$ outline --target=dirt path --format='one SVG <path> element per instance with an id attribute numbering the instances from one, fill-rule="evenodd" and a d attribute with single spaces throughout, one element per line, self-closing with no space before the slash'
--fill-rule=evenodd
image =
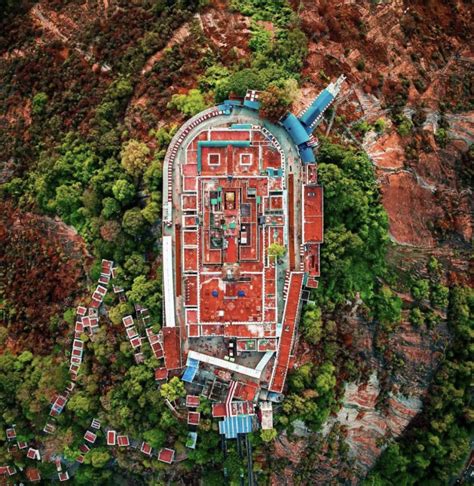
<path id="1" fill-rule="evenodd" d="M 160 50 L 150 57 L 146 63 L 141 73 L 143 75 L 150 71 L 153 68 L 154 64 L 162 58 L 167 49 L 169 49 L 175 45 L 182 42 L 189 36 L 190 32 L 189 23 L 186 23 L 179 28 L 174 34 L 163 49 Z"/>

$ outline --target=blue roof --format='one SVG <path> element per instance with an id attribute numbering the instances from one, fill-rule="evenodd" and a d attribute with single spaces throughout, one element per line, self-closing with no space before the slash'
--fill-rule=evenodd
<path id="1" fill-rule="evenodd" d="M 245 107 L 255 110 L 259 110 L 261 105 L 261 103 L 257 101 L 245 100 L 244 99 L 244 103 L 243 103 Z"/>
<path id="2" fill-rule="evenodd" d="M 309 136 L 302 124 L 294 114 L 290 113 L 283 119 L 282 123 L 284 127 L 296 145 L 299 145 L 309 141 Z"/>
<path id="3" fill-rule="evenodd" d="M 324 89 L 308 108 L 306 111 L 299 119 L 304 126 L 305 126 L 308 133 L 310 133 L 314 130 L 310 127 L 316 120 L 328 107 L 334 99 L 334 96 L 326 89 Z"/>
<path id="4" fill-rule="evenodd" d="M 188 435 L 186 443 L 186 447 L 193 449 L 195 449 L 197 440 L 197 433 L 195 432 L 189 432 Z"/>
<path id="5" fill-rule="evenodd" d="M 228 105 L 237 106 L 242 106 L 242 101 L 238 100 L 226 100 L 225 99 L 224 104 Z"/>
<path id="6" fill-rule="evenodd" d="M 248 433 L 252 431 L 253 421 L 251 415 L 240 415 L 238 416 L 228 417 L 223 420 L 219 423 L 219 433 L 225 435 L 225 439 L 232 439 L 237 438 L 237 434 L 242 433 Z"/>
<path id="7" fill-rule="evenodd" d="M 195 359 L 191 358 L 188 357 L 187 362 L 187 366 L 182 377 L 182 381 L 190 383 L 194 380 L 194 378 L 197 373 L 199 366 L 199 361 Z"/>
<path id="8" fill-rule="evenodd" d="M 316 161 L 314 153 L 312 149 L 312 148 L 307 145 L 302 145 L 297 148 L 299 148 L 300 156 L 304 164 L 305 163 L 313 163 Z"/>

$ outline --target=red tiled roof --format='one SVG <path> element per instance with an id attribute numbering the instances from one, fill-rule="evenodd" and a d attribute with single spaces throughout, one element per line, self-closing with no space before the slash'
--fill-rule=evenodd
<path id="1" fill-rule="evenodd" d="M 163 343 L 164 357 L 165 365 L 168 370 L 173 370 L 178 369 L 182 367 L 181 362 L 181 346 L 179 332 L 179 327 L 166 327 L 162 329 L 163 333 Z"/>
<path id="2" fill-rule="evenodd" d="M 159 381 L 162 380 L 166 379 L 168 376 L 168 371 L 166 368 L 162 367 L 160 368 L 155 369 L 155 380 Z"/>
<path id="3" fill-rule="evenodd" d="M 225 403 L 214 403 L 212 406 L 212 416 L 215 418 L 227 417 L 226 407 Z"/>
<path id="4" fill-rule="evenodd" d="M 84 439 L 90 443 L 92 444 L 95 443 L 97 437 L 98 436 L 90 431 L 86 431 L 85 436 L 84 434 Z"/>
<path id="5" fill-rule="evenodd" d="M 281 336 L 276 360 L 269 387 L 270 391 L 281 393 L 283 389 L 288 369 L 290 356 L 294 335 L 299 305 L 300 297 L 304 274 L 299 272 L 292 272 L 290 279 L 289 288 L 283 318 L 283 328 Z"/>
<path id="6" fill-rule="evenodd" d="M 198 425 L 200 422 L 200 413 L 198 412 L 189 411 L 188 414 L 187 423 L 191 425 Z"/>
<path id="7" fill-rule="evenodd" d="M 116 432 L 112 430 L 109 430 L 107 433 L 107 445 L 116 445 Z"/>
<path id="8" fill-rule="evenodd" d="M 166 448 L 164 448 L 159 451 L 158 458 L 158 460 L 170 464 L 172 463 L 174 458 L 175 452 L 174 450 Z"/>
<path id="9" fill-rule="evenodd" d="M 147 455 L 151 456 L 152 452 L 152 448 L 151 447 L 148 443 L 144 442 L 143 442 L 141 446 L 141 447 L 140 451 Z"/>
<path id="10" fill-rule="evenodd" d="M 126 447 L 130 445 L 129 439 L 128 436 L 124 435 L 118 435 L 117 438 L 117 442 L 118 446 L 122 447 Z"/>
<path id="11" fill-rule="evenodd" d="M 79 448 L 80 451 L 84 454 L 88 453 L 90 450 L 90 448 L 87 444 L 83 443 Z"/>
<path id="12" fill-rule="evenodd" d="M 323 190 L 321 186 L 309 185 L 303 185 L 303 209 L 302 214 L 303 218 L 303 244 L 310 242 L 321 243 L 323 240 Z"/>
<path id="13" fill-rule="evenodd" d="M 187 395 L 186 398 L 186 406 L 192 408 L 197 408 L 200 404 L 200 398 L 199 396 L 191 395 Z"/>

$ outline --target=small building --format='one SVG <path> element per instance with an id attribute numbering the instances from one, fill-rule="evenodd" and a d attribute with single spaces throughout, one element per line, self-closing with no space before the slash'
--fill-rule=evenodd
<path id="1" fill-rule="evenodd" d="M 56 429 L 55 425 L 49 422 L 48 424 L 47 422 L 44 428 L 43 431 L 44 432 L 48 434 L 52 434 L 54 433 Z"/>
<path id="2" fill-rule="evenodd" d="M 200 403 L 200 397 L 195 395 L 187 395 L 186 398 L 186 406 L 189 408 L 195 408 L 199 407 Z"/>
<path id="3" fill-rule="evenodd" d="M 187 421 L 188 425 L 199 425 L 200 421 L 200 414 L 201 413 L 197 412 L 190 411 L 189 413 L 188 411 L 188 416 Z"/>
<path id="4" fill-rule="evenodd" d="M 59 472 L 58 474 L 58 478 L 60 482 L 63 482 L 69 480 L 69 475 L 67 471 L 65 472 Z"/>
<path id="5" fill-rule="evenodd" d="M 260 403 L 260 412 L 261 426 L 262 430 L 268 430 L 273 428 L 273 411 L 272 402 L 266 401 Z"/>
<path id="6" fill-rule="evenodd" d="M 148 443 L 144 442 L 143 442 L 140 449 L 141 452 L 149 456 L 153 455 L 152 454 L 152 448 Z"/>
<path id="7" fill-rule="evenodd" d="M 170 464 L 174 461 L 175 451 L 171 449 L 167 448 L 163 448 L 159 451 L 158 456 L 158 460 L 165 463 Z"/>
<path id="8" fill-rule="evenodd" d="M 6 429 L 6 435 L 8 440 L 14 440 L 16 437 L 16 432 L 14 428 L 13 427 L 11 428 Z"/>
<path id="9" fill-rule="evenodd" d="M 80 455 L 76 457 L 76 462 L 79 462 L 77 463 L 82 464 L 84 461 L 84 455 Z"/>
<path id="10" fill-rule="evenodd" d="M 120 447 L 127 447 L 131 444 L 127 435 L 118 435 L 117 438 L 117 445 Z"/>
<path id="11" fill-rule="evenodd" d="M 27 458 L 33 460 L 39 460 L 41 459 L 40 455 L 40 451 L 31 447 L 30 447 L 27 452 Z"/>
<path id="12" fill-rule="evenodd" d="M 186 444 L 185 444 L 187 448 L 194 449 L 196 448 L 197 436 L 197 432 L 189 432 L 188 435 L 186 442 Z"/>
<path id="13" fill-rule="evenodd" d="M 36 468 L 27 468 L 26 471 L 26 475 L 27 479 L 31 482 L 38 482 L 41 480 L 41 476 L 39 470 Z"/>
<path id="14" fill-rule="evenodd" d="M 155 369 L 155 380 L 158 381 L 166 380 L 168 377 L 168 371 L 166 368 L 163 367 Z"/>
<path id="15" fill-rule="evenodd" d="M 133 326 L 131 326 L 126 329 L 127 336 L 129 340 L 133 339 L 134 337 L 138 336 L 138 333 L 135 327 Z"/>
<path id="16" fill-rule="evenodd" d="M 85 432 L 84 439 L 88 442 L 92 444 L 94 444 L 97 438 L 97 435 L 89 430 Z"/>
<path id="17" fill-rule="evenodd" d="M 76 312 L 78 316 L 82 316 L 81 317 L 86 315 L 87 309 L 85 306 L 78 306 Z"/>
<path id="18" fill-rule="evenodd" d="M 130 340 L 130 343 L 133 348 L 134 349 L 135 349 L 141 346 L 141 338 L 138 336 Z"/>
<path id="19" fill-rule="evenodd" d="M 80 452 L 84 454 L 86 454 L 90 451 L 90 447 L 87 444 L 83 443 L 79 448 Z"/>
<path id="20" fill-rule="evenodd" d="M 23 441 L 20 441 L 16 444 L 18 444 L 18 448 L 21 450 L 26 449 L 28 446 L 27 442 Z"/>
<path id="21" fill-rule="evenodd" d="M 67 398 L 61 395 L 58 395 L 54 401 L 53 400 L 52 405 L 50 413 L 51 416 L 56 416 L 62 413 L 64 407 L 67 401 Z"/>
<path id="22" fill-rule="evenodd" d="M 94 418 L 91 423 L 91 428 L 98 430 L 99 430 L 101 425 L 99 420 L 95 418 Z"/>
<path id="23" fill-rule="evenodd" d="M 8 466 L 0 466 L 0 476 L 8 474 L 10 476 L 14 475 L 16 473 L 16 469 L 14 467 Z"/>
<path id="24" fill-rule="evenodd" d="M 131 326 L 133 326 L 134 322 L 133 317 L 130 315 L 123 317 L 122 321 L 125 327 L 127 328 Z"/>
<path id="25" fill-rule="evenodd" d="M 116 440 L 117 436 L 116 431 L 112 430 L 109 430 L 107 433 L 107 445 L 110 446 L 115 446 L 116 444 Z"/>

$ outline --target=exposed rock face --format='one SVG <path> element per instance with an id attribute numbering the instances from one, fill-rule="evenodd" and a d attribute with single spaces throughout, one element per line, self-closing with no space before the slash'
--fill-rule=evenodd
<path id="1" fill-rule="evenodd" d="M 472 194 L 463 184 L 459 166 L 460 159 L 474 140 L 473 111 L 458 112 L 472 103 L 469 74 L 474 57 L 468 41 L 472 32 L 468 22 L 472 14 L 467 3 L 459 2 L 404 2 L 400 0 L 373 5 L 370 1 L 329 2 L 307 0 L 300 12 L 303 27 L 311 40 L 305 74 L 310 80 L 303 88 L 303 96 L 298 105 L 299 109 L 325 85 L 327 78 L 333 78 L 344 72 L 348 78 L 347 86 L 334 106 L 338 114 L 345 117 L 345 133 L 352 142 L 356 140 L 350 135 L 355 121 L 362 120 L 370 124 L 381 118 L 387 123 L 384 134 L 368 133 L 361 144 L 374 161 L 382 188 L 383 202 L 389 216 L 391 233 L 394 240 L 402 244 L 428 248 L 434 248 L 447 239 L 468 243 L 472 236 Z M 422 125 L 422 133 L 400 136 L 390 121 L 390 111 L 397 107 L 418 126 Z M 433 135 L 441 126 L 442 119 L 446 125 L 450 141 L 445 148 L 438 147 Z"/>
<path id="2" fill-rule="evenodd" d="M 381 446 L 387 437 L 400 435 L 411 420 L 421 408 L 421 401 L 419 397 L 405 397 L 399 394 L 389 396 L 387 409 L 383 411 L 376 408 L 380 395 L 380 386 L 376 371 L 374 372 L 367 383 L 362 384 L 348 383 L 345 388 L 344 403 L 336 417 L 330 419 L 325 426 L 325 434 L 337 422 L 346 429 L 346 441 L 350 448 L 349 457 L 354 460 L 357 469 L 363 470 L 371 467 L 381 451 Z"/>

